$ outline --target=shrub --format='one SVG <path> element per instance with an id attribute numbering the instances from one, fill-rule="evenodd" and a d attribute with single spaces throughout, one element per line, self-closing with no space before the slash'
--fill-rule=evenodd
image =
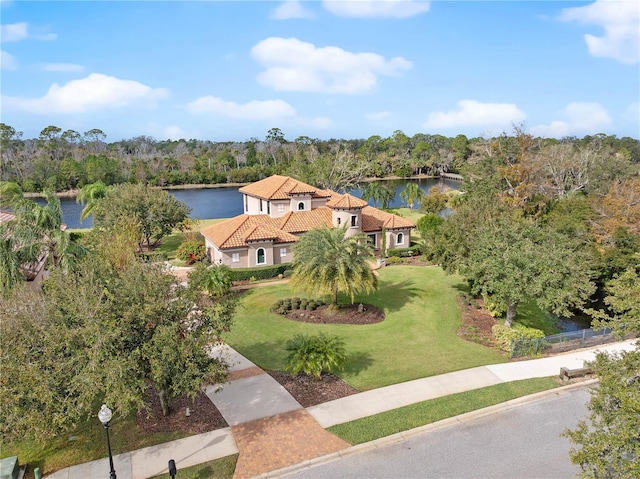
<path id="1" fill-rule="evenodd" d="M 315 302 L 311 301 L 306 306 L 306 310 L 309 311 L 313 311 L 318 308 Z"/>
<path id="2" fill-rule="evenodd" d="M 537 354 L 542 347 L 542 340 L 545 336 L 544 332 L 538 329 L 525 327 L 517 324 L 512 328 L 502 324 L 497 324 L 492 327 L 492 332 L 496 341 L 497 346 L 502 350 L 511 354 L 514 352 L 514 346 L 517 347 L 519 354 L 526 355 L 530 355 Z"/>
<path id="3" fill-rule="evenodd" d="M 304 298 L 300 300 L 300 309 L 306 309 L 307 306 L 309 301 L 306 299 Z"/>
<path id="4" fill-rule="evenodd" d="M 204 242 L 197 240 L 187 240 L 182 243 L 179 247 L 176 252 L 176 257 L 181 260 L 188 264 L 192 264 L 198 261 L 205 259 L 206 255 L 206 248 Z"/>
<path id="5" fill-rule="evenodd" d="M 235 281 L 244 281 L 253 279 L 254 281 L 258 280 L 276 278 L 280 274 L 282 274 L 289 265 L 281 265 L 270 265 L 261 267 L 247 268 L 235 268 L 231 270 L 232 280 Z"/>
<path id="6" fill-rule="evenodd" d="M 402 262 L 402 259 L 399 257 L 395 256 L 391 256 L 386 259 L 386 263 L 390 265 L 403 263 Z"/>
<path id="7" fill-rule="evenodd" d="M 387 252 L 389 258 L 387 260 L 392 257 L 408 257 L 417 256 L 422 254 L 421 245 L 414 245 L 409 248 L 399 248 L 389 249 Z"/>
<path id="8" fill-rule="evenodd" d="M 294 375 L 302 373 L 310 376 L 317 380 L 321 378 L 322 372 L 327 372 L 335 370 L 342 370 L 346 362 L 346 352 L 344 348 L 344 342 L 335 335 L 329 335 L 325 333 L 321 333 L 313 337 L 307 334 L 298 334 L 288 341 L 286 345 L 286 350 L 290 351 L 286 359 L 286 364 L 285 369 Z"/>
<path id="9" fill-rule="evenodd" d="M 293 298 L 291 301 L 291 308 L 292 310 L 299 309 L 300 305 L 300 299 L 298 298 Z"/>

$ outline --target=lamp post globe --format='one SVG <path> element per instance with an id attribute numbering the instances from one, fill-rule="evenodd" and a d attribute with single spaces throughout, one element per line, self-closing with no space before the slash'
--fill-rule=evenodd
<path id="1" fill-rule="evenodd" d="M 103 425 L 105 429 L 106 433 L 108 450 L 109 457 L 110 471 L 110 479 L 117 479 L 116 474 L 113 463 L 113 460 L 110 442 L 109 429 L 110 420 L 112 419 L 112 411 L 104 404 L 103 404 L 98 414 L 98 418 Z"/>

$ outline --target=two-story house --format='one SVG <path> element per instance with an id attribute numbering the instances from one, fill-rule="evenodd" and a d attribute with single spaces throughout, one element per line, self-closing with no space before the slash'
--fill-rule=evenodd
<path id="1" fill-rule="evenodd" d="M 365 232 L 378 255 L 382 245 L 382 233 L 386 234 L 386 248 L 409 247 L 411 230 L 416 227 L 414 223 L 404 218 L 372 207 L 366 202 L 349 194 L 341 194 L 328 190 L 322 190 L 286 176 L 275 175 L 240 188 L 243 198 L 244 214 L 202 229 L 209 260 L 214 263 L 225 264 L 233 268 L 251 267 L 293 262 L 292 247 L 300 235 L 312 229 L 325 226 L 336 227 L 347 225 L 347 236 Z"/>

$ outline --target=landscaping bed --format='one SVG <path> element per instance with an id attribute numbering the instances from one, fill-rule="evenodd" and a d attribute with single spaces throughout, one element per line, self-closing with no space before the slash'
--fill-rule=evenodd
<path id="1" fill-rule="evenodd" d="M 323 373 L 320 380 L 315 380 L 309 376 L 303 375 L 292 376 L 291 374 L 284 372 L 272 371 L 267 373 L 272 377 L 280 384 L 305 408 L 348 396 L 360 392 L 335 375 L 327 373 Z"/>
<path id="2" fill-rule="evenodd" d="M 385 318 L 385 313 L 380 309 L 370 304 L 352 304 L 341 305 L 336 309 L 325 305 L 317 307 L 315 310 L 311 311 L 300 309 L 291 310 L 286 313 L 285 317 L 291 320 L 308 323 L 327 324 L 349 324 L 353 325 L 372 324 L 382 322 Z"/>

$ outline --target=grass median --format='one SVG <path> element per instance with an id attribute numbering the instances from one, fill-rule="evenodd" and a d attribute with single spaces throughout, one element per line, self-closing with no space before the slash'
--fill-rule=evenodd
<path id="1" fill-rule="evenodd" d="M 349 422 L 329 427 L 329 431 L 353 445 L 360 444 L 469 412 L 539 392 L 559 387 L 559 383 L 550 378 L 536 378 L 500 384 L 455 394 L 418 403 Z"/>

